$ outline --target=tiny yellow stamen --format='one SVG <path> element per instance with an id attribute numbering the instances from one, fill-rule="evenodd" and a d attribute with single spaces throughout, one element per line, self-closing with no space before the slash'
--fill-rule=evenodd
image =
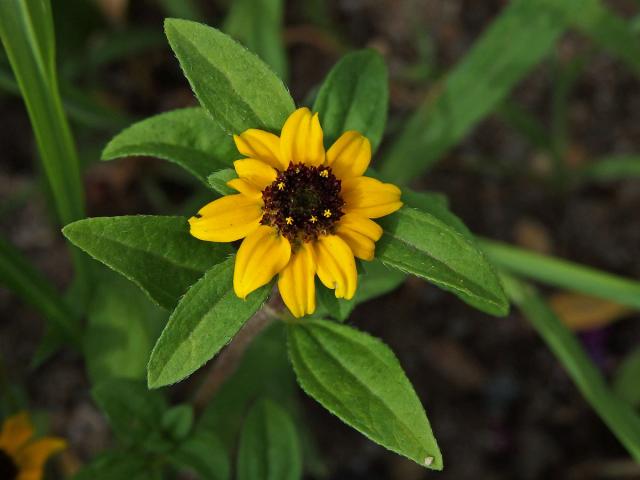
<path id="1" fill-rule="evenodd" d="M 329 176 L 328 170 L 325 169 L 320 172 L 320 176 L 325 178 Z"/>
<path id="2" fill-rule="evenodd" d="M 285 183 L 283 182 L 279 182 L 277 185 L 278 189 L 280 190 L 284 190 L 285 186 Z"/>
<path id="3" fill-rule="evenodd" d="M 312 215 L 309 220 L 312 223 L 316 223 L 318 219 L 317 218 L 315 215 Z"/>
<path id="4" fill-rule="evenodd" d="M 300 168 L 299 167 L 295 169 L 295 173 L 299 173 L 300 172 Z"/>
<path id="5" fill-rule="evenodd" d="M 286 220 L 287 225 L 292 225 L 293 223 L 293 218 L 289 216 L 290 217 L 286 217 L 285 222 Z"/>
<path id="6" fill-rule="evenodd" d="M 323 213 L 323 216 L 327 218 L 331 217 L 332 213 L 330 209 L 325 209 Z"/>

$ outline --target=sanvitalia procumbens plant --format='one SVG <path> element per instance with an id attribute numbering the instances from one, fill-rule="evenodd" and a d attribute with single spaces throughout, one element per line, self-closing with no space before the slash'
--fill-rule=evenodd
<path id="1" fill-rule="evenodd" d="M 398 284 L 406 273 L 421 277 L 449 291 L 471 305 L 493 315 L 505 315 L 509 307 L 498 278 L 466 228 L 435 195 L 400 190 L 366 169 L 383 133 L 387 112 L 387 73 L 382 59 L 372 50 L 347 55 L 327 77 L 311 110 L 296 107 L 284 85 L 256 56 L 219 31 L 194 22 L 170 19 L 165 22 L 166 35 L 202 108 L 190 108 L 162 114 L 134 125 L 113 139 L 102 156 L 107 159 L 133 155 L 154 155 L 177 163 L 224 197 L 205 206 L 189 222 L 183 217 L 141 216 L 85 219 L 66 226 L 63 234 L 83 250 L 133 281 L 160 305 L 174 310 L 150 357 L 147 382 L 152 389 L 183 380 L 215 355 L 272 294 L 277 273 L 279 291 L 293 316 L 277 315 L 287 321 L 289 356 L 301 387 L 327 409 L 376 442 L 429 468 L 442 469 L 442 458 L 422 406 L 394 354 L 383 342 L 351 327 L 319 317 L 344 319 L 354 304 L 380 294 Z M 244 238 L 239 248 L 232 242 Z"/>

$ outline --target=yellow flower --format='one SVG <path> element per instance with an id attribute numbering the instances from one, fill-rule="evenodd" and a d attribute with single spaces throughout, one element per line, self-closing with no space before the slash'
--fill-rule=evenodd
<path id="1" fill-rule="evenodd" d="M 265 131 L 250 129 L 234 138 L 238 151 L 247 158 L 235 161 L 234 165 L 238 178 L 229 181 L 227 185 L 239 192 L 208 203 L 189 221 L 191 234 L 198 239 L 215 242 L 231 242 L 244 238 L 237 254 L 233 279 L 235 294 L 242 298 L 267 283 L 277 274 L 279 291 L 286 305 L 294 316 L 299 317 L 315 312 L 316 300 L 314 279 L 316 274 L 327 288 L 334 289 L 336 297 L 349 299 L 354 296 L 357 285 L 356 257 L 366 261 L 374 259 L 375 243 L 382 235 L 382 228 L 371 219 L 386 216 L 402 207 L 400 188 L 363 175 L 371 161 L 371 148 L 369 140 L 356 131 L 347 131 L 325 152 L 322 130 L 317 113 L 313 114 L 306 108 L 300 108 L 290 115 L 282 129 L 280 137 Z"/>
<path id="2" fill-rule="evenodd" d="M 41 480 L 45 463 L 50 456 L 66 448 L 66 442 L 62 439 L 51 437 L 46 437 L 36 440 L 32 440 L 33 434 L 33 427 L 27 414 L 22 412 L 6 419 L 0 432 L 0 480 Z"/>

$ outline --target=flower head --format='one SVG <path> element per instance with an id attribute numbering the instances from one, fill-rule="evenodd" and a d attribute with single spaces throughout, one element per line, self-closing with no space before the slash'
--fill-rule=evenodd
<path id="1" fill-rule="evenodd" d="M 347 131 L 325 152 L 322 130 L 317 113 L 313 114 L 306 108 L 300 108 L 291 114 L 283 126 L 280 137 L 266 131 L 251 129 L 234 138 L 239 152 L 246 157 L 233 163 L 238 177 L 226 183 L 238 192 L 207 204 L 189 221 L 192 235 L 204 241 L 227 242 L 243 239 L 237 254 L 234 272 L 234 288 L 236 295 L 243 298 L 278 275 L 278 286 L 283 300 L 294 316 L 299 317 L 315 312 L 315 275 L 327 288 L 334 289 L 336 297 L 350 299 L 355 293 L 357 285 L 356 259 L 373 260 L 376 243 L 382 234 L 382 228 L 371 219 L 388 215 L 402 206 L 400 188 L 363 175 L 371 161 L 371 147 L 368 139 L 356 131 Z"/>
<path id="2" fill-rule="evenodd" d="M 58 438 L 48 437 L 32 440 L 34 429 L 27 414 L 23 411 L 4 420 L 0 434 L 0 478 L 4 480 L 41 480 L 45 463 L 50 456 L 66 448 L 66 442 Z"/>

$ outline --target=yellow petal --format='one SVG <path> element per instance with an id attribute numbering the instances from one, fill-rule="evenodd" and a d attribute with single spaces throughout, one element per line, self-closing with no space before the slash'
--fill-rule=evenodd
<path id="1" fill-rule="evenodd" d="M 338 225 L 338 230 L 343 229 L 349 229 L 357 232 L 369 238 L 375 242 L 379 240 L 383 233 L 383 230 L 377 223 L 370 219 L 361 215 L 354 213 L 345 213 L 340 219 Z"/>
<path id="2" fill-rule="evenodd" d="M 331 146 L 327 152 L 327 163 L 331 167 L 333 172 L 339 179 L 343 179 L 355 177 L 363 175 L 367 169 L 371 160 L 371 146 L 369 140 L 357 131 L 347 131 L 341 135 L 335 143 Z"/>
<path id="3" fill-rule="evenodd" d="M 354 296 L 357 286 L 357 273 L 354 256 L 352 251 L 346 242 L 336 235 L 320 236 L 315 246 L 318 276 L 323 284 L 328 288 L 335 289 L 335 297 L 350 299 Z"/>
<path id="4" fill-rule="evenodd" d="M 231 242 L 245 237 L 259 227 L 262 214 L 262 207 L 261 202 L 241 194 L 236 194 L 223 197 L 206 205 L 198 212 L 201 217 L 190 217 L 189 222 L 191 235 L 201 240 L 217 242 Z"/>
<path id="5" fill-rule="evenodd" d="M 298 109 L 289 116 L 282 129 L 280 140 L 281 152 L 281 157 L 286 164 L 293 163 L 302 163 L 314 166 L 318 166 L 324 163 L 325 159 L 325 152 L 323 142 L 323 134 L 317 113 L 312 115 L 308 108 L 304 107 Z"/>
<path id="6" fill-rule="evenodd" d="M 261 226 L 244 239 L 237 253 L 234 271 L 234 290 L 237 296 L 244 299 L 249 293 L 266 284 L 288 264 L 291 254 L 291 247 L 289 241 L 284 237 L 278 234 L 274 228 L 267 226 Z"/>
<path id="7" fill-rule="evenodd" d="M 374 258 L 375 248 L 375 243 L 381 236 L 383 232 L 382 228 L 372 220 L 361 215 L 353 213 L 347 213 L 341 217 L 337 227 L 336 233 L 347 243 L 357 258 L 369 261 Z"/>
<path id="8" fill-rule="evenodd" d="M 0 448 L 11 455 L 13 455 L 30 439 L 33 434 L 33 427 L 27 412 L 21 412 L 7 418 L 4 422 L 0 436 Z"/>
<path id="9" fill-rule="evenodd" d="M 315 285 L 314 279 L 316 271 L 315 253 L 312 246 L 307 243 L 303 243 L 301 247 L 292 255 L 288 264 L 279 274 L 278 286 L 282 298 L 287 307 L 297 319 L 307 314 L 312 314 L 315 310 L 316 306 Z"/>
<path id="10" fill-rule="evenodd" d="M 226 182 L 226 185 L 247 196 L 251 198 L 261 200 L 262 196 L 262 192 L 252 183 L 244 179 L 237 178 Z"/>
<path id="11" fill-rule="evenodd" d="M 345 202 L 345 211 L 348 213 L 356 213 L 371 218 L 377 218 L 385 216 L 399 209 L 403 205 L 400 200 L 401 192 L 399 188 L 392 184 L 380 182 L 379 180 L 368 177 L 356 177 L 347 179 L 342 181 L 342 197 Z"/>
<path id="12" fill-rule="evenodd" d="M 344 240 L 352 251 L 355 257 L 368 261 L 373 260 L 375 253 L 375 242 L 369 238 L 355 231 L 346 229 L 340 230 L 340 229 L 335 233 L 343 240 Z"/>
<path id="13" fill-rule="evenodd" d="M 20 469 L 22 475 L 33 475 L 36 473 L 41 472 L 48 458 L 54 454 L 66 448 L 66 442 L 62 439 L 51 437 L 46 437 L 31 443 L 21 450 L 16 457 L 16 462 Z M 23 478 L 21 475 L 18 479 Z"/>
<path id="14" fill-rule="evenodd" d="M 240 153 L 246 156 L 260 160 L 268 164 L 277 169 L 285 170 L 288 164 L 281 160 L 280 147 L 280 138 L 272 133 L 257 129 L 248 129 L 240 135 L 234 135 L 234 140 L 237 148 Z"/>
<path id="15" fill-rule="evenodd" d="M 234 161 L 234 167 L 238 176 L 250 182 L 261 191 L 265 189 L 269 185 L 274 182 L 277 176 L 277 172 L 274 168 L 262 161 L 254 159 L 243 159 Z"/>

